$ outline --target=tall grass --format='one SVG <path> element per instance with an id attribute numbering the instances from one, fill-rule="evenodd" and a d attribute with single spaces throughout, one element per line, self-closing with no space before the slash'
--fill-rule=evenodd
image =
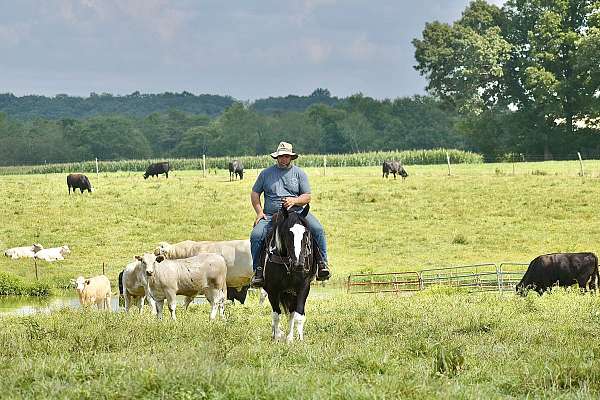
<path id="1" fill-rule="evenodd" d="M 7 273 L 0 272 L 0 296 L 14 295 L 25 296 L 46 296 L 50 295 L 50 285 L 46 282 L 26 282 L 20 277 Z"/>
<path id="2" fill-rule="evenodd" d="M 347 167 L 370 166 L 381 165 L 384 160 L 399 160 L 408 165 L 438 164 L 446 163 L 447 153 L 452 163 L 483 163 L 483 158 L 480 154 L 452 149 L 436 149 L 432 150 L 419 150 L 357 153 L 352 154 L 316 155 L 303 155 L 297 160 L 298 165 L 306 167 L 322 167 L 325 159 L 328 166 L 333 167 L 342 166 Z M 202 158 L 190 159 L 165 159 L 106 161 L 99 161 L 98 166 L 100 172 L 136 171 L 143 172 L 151 162 L 169 160 L 171 168 L 175 170 L 200 170 L 204 167 Z M 0 174 L 34 174 L 78 172 L 96 172 L 96 161 L 83 161 L 85 162 L 49 164 L 30 166 L 0 167 Z M 210 170 L 227 169 L 228 163 L 233 159 L 239 159 L 245 167 L 250 169 L 265 168 L 274 162 L 268 154 L 263 156 L 219 157 L 212 157 L 206 158 L 206 168 Z"/>
<path id="3" fill-rule="evenodd" d="M 410 297 L 384 296 L 358 297 L 339 293 L 317 300 L 309 298 L 304 342 L 291 345 L 270 342 L 270 307 L 258 307 L 255 297 L 245 306 L 228 307 L 226 322 L 208 323 L 208 305 L 192 305 L 188 312 L 179 312 L 177 321 L 157 321 L 149 315 L 65 310 L 48 315 L 2 318 L 0 357 L 3 366 L 0 381 L 3 398 L 53 398 L 76 399 L 118 398 L 180 399 L 224 398 L 249 399 L 345 398 L 356 399 L 491 398 L 563 398 L 592 399 L 600 396 L 600 365 L 596 360 L 600 350 L 600 342 L 593 339 L 600 326 L 600 306 L 596 297 L 560 290 L 545 296 L 466 295 L 456 292 L 432 290 Z"/>

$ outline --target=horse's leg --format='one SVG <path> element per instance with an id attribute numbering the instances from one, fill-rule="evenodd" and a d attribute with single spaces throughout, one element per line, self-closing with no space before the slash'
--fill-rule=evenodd
<path id="1" fill-rule="evenodd" d="M 267 294 L 265 290 L 264 292 L 264 289 L 260 288 L 259 305 L 261 305 L 264 303 L 265 297 L 266 299 L 268 295 Z"/>
<path id="2" fill-rule="evenodd" d="M 272 340 L 279 340 L 283 336 L 283 332 L 281 330 L 279 325 L 280 321 L 281 314 L 281 310 L 279 302 L 279 293 L 268 293 L 269 301 L 272 307 Z"/>
<path id="3" fill-rule="evenodd" d="M 306 318 L 305 313 L 305 306 L 308 295 L 310 291 L 310 284 L 308 281 L 303 288 L 299 291 L 297 299 L 296 310 L 295 315 L 296 323 L 298 334 L 298 338 L 301 342 L 303 339 L 303 331 Z"/>
<path id="4" fill-rule="evenodd" d="M 294 339 L 294 326 L 295 324 L 298 334 L 298 339 L 302 341 L 303 339 L 303 332 L 305 317 L 305 315 L 302 315 L 296 312 L 292 312 L 289 316 L 288 325 L 289 323 L 289 331 L 286 339 L 287 343 L 291 343 Z"/>

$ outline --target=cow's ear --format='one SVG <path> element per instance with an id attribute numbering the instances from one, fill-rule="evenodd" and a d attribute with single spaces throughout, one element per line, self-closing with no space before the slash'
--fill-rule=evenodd
<path id="1" fill-rule="evenodd" d="M 137 255 L 135 257 L 136 260 L 141 261 L 142 261 L 142 257 Z"/>
<path id="2" fill-rule="evenodd" d="M 89 285 L 90 283 L 90 279 L 86 279 L 85 282 L 86 285 Z"/>
<path id="3" fill-rule="evenodd" d="M 165 259 L 164 255 L 159 255 L 156 257 L 156 261 L 159 263 L 165 260 Z"/>

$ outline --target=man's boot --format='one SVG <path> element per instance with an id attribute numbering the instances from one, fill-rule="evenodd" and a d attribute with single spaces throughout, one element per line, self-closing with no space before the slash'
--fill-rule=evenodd
<path id="1" fill-rule="evenodd" d="M 317 275 L 316 280 L 318 281 L 322 281 L 327 280 L 330 278 L 331 274 L 327 264 L 325 261 L 319 261 L 317 264 Z"/>
<path id="2" fill-rule="evenodd" d="M 256 268 L 254 275 L 251 282 L 251 286 L 255 288 L 259 288 L 264 286 L 263 268 L 260 266 Z"/>

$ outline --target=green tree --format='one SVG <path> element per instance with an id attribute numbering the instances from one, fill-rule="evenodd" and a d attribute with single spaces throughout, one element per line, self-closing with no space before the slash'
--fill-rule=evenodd
<path id="1" fill-rule="evenodd" d="M 414 39 L 415 55 L 418 63 L 415 68 L 428 78 L 428 91 L 459 111 L 472 122 L 491 113 L 500 113 L 492 119 L 503 125 L 505 119 L 527 121 L 511 114 L 528 115 L 529 127 L 514 134 L 503 129 L 487 129 L 476 141 L 482 144 L 491 131 L 510 136 L 499 142 L 522 148 L 529 144 L 537 147 L 526 149 L 535 152 L 543 151 L 549 157 L 553 151 L 564 151 L 565 146 L 581 143 L 573 134 L 576 130 L 575 121 L 598 116 L 598 65 L 597 61 L 599 0 L 508 0 L 502 9 L 481 0 L 475 0 L 467 8 L 460 19 L 452 25 L 436 22 L 427 24 L 423 33 L 423 39 Z M 463 129 L 475 128 L 481 124 L 462 124 Z M 555 127 L 557 119 L 564 121 L 564 129 Z M 473 138 L 480 133 L 471 131 L 469 135 Z M 507 112 L 509 105 L 512 112 Z"/>

